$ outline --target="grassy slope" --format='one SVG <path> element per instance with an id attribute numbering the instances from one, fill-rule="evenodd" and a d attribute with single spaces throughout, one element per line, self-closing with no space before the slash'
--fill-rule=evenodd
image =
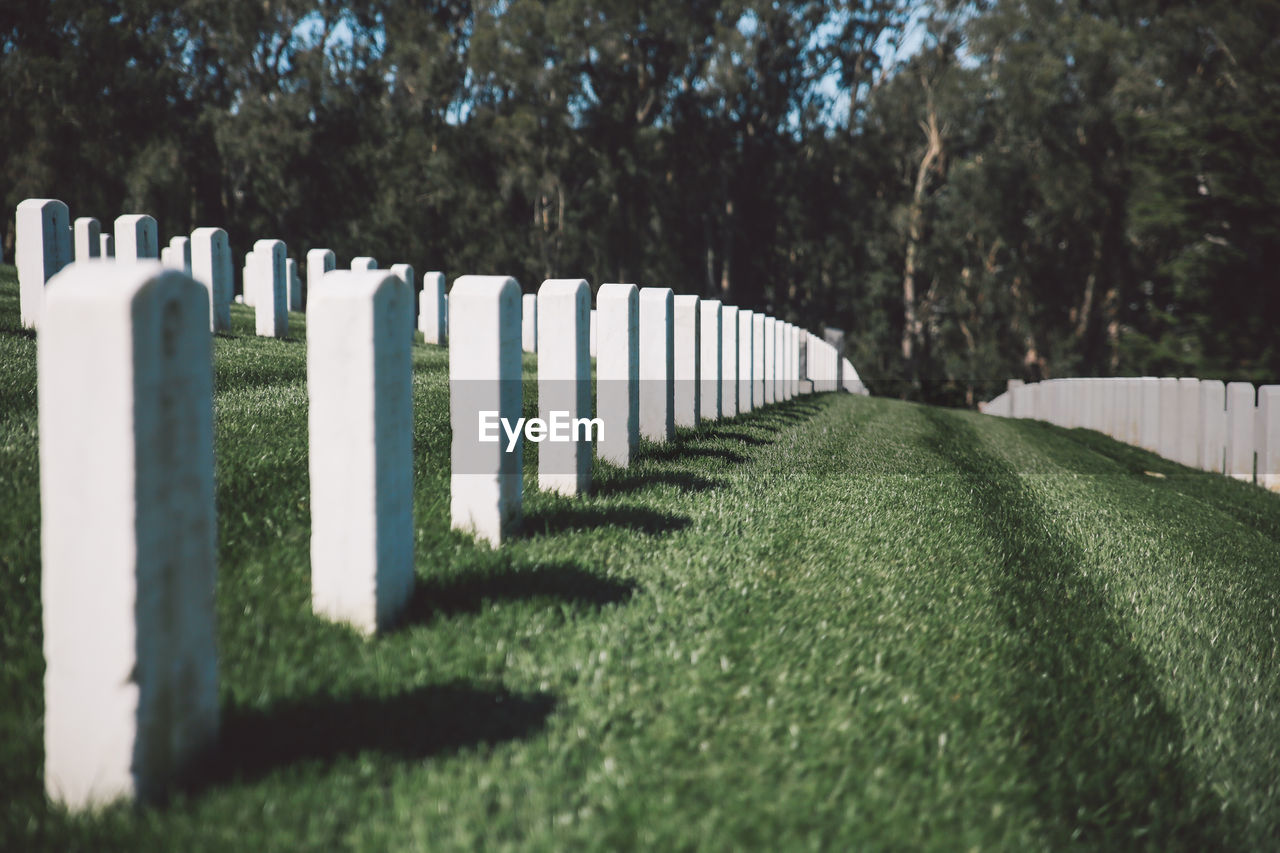
<path id="1" fill-rule="evenodd" d="M 460 846 L 841 847 L 1059 847 L 1072 841 L 1114 846 L 1275 847 L 1280 827 L 1276 589 L 1280 589 L 1280 498 L 1223 478 L 1200 475 L 1093 434 L 886 401 L 833 395 L 794 402 L 652 448 L 632 471 L 597 471 L 597 496 L 569 501 L 526 490 L 527 535 L 496 553 L 447 530 L 446 351 L 415 346 L 417 562 L 420 588 L 403 628 L 370 642 L 309 615 L 304 343 L 255 340 L 248 311 L 236 308 L 237 335 L 216 341 L 220 647 L 225 729 L 221 753 L 196 783 L 164 805 L 71 818 L 45 804 L 42 792 L 40 607 L 33 339 L 15 331 L 18 301 L 10 267 L 0 271 L 0 848 L 433 848 Z"/>

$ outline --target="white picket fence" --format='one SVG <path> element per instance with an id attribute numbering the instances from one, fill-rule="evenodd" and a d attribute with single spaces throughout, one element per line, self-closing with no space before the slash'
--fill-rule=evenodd
<path id="1" fill-rule="evenodd" d="M 1280 490 L 1280 385 L 1255 386 L 1250 383 L 1178 377 L 1056 378 L 1026 385 L 1013 380 L 1006 392 L 979 407 L 985 413 L 1002 417 L 1039 419 L 1063 427 L 1092 429 L 1128 444 L 1140 447 L 1187 466 L 1226 475 L 1273 490 Z"/>

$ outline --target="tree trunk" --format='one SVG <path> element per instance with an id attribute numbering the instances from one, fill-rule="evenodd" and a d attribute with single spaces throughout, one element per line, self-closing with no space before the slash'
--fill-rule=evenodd
<path id="1" fill-rule="evenodd" d="M 917 309 L 916 284 L 918 257 L 923 236 L 924 208 L 930 174 L 937 169 L 943 152 L 942 134 L 929 82 L 926 78 L 923 82 L 926 93 L 926 119 L 919 124 L 926 137 L 926 147 L 917 170 L 908 220 L 908 230 L 902 286 L 904 318 L 901 345 L 902 354 L 912 381 L 916 380 L 914 360 L 919 350 L 923 331 L 923 324 Z"/>

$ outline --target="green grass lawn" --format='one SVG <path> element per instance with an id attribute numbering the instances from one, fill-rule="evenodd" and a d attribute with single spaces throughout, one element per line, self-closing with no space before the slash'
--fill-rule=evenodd
<path id="1" fill-rule="evenodd" d="M 496 552 L 448 529 L 447 350 L 414 346 L 417 594 L 401 627 L 369 641 L 309 613 L 306 399 L 303 317 L 291 314 L 292 340 L 256 340 L 249 310 L 233 308 L 235 333 L 215 340 L 215 425 L 219 528 L 219 632 L 224 737 L 214 762 L 166 803 L 73 817 L 45 802 L 42 784 L 42 654 L 34 337 L 20 331 L 13 267 L 0 270 L 0 849 L 387 849 L 641 847 L 657 849 L 1046 848 L 1260 849 L 1280 847 L 1280 497 L 1226 478 L 1194 472 L 1092 433 L 845 394 L 804 398 L 647 448 L 631 470 L 596 470 L 594 496 L 567 500 L 535 491 L 533 455 L 526 456 L 525 534 Z"/>

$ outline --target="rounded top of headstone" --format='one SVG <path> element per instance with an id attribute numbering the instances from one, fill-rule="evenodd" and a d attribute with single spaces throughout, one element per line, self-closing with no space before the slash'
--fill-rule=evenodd
<path id="1" fill-rule="evenodd" d="M 654 287 L 646 286 L 639 289 L 640 297 L 642 301 L 658 300 L 672 300 L 674 296 L 673 290 L 668 287 Z"/>
<path id="2" fill-rule="evenodd" d="M 59 206 L 66 210 L 67 206 L 62 200 L 46 198 L 34 198 L 27 199 L 19 203 L 18 210 L 34 208 L 43 208 L 50 205 Z"/>
<path id="3" fill-rule="evenodd" d="M 513 277 L 507 276 L 481 275 L 465 275 L 456 279 L 450 292 L 461 295 L 468 293 L 473 293 L 480 296 L 489 295 L 498 296 L 513 288 L 517 294 L 520 290 L 519 285 Z"/>
<path id="4" fill-rule="evenodd" d="M 313 304 L 338 300 L 356 301 L 369 299 L 385 288 L 405 285 L 404 280 L 390 270 L 334 270 L 325 273 L 313 288 L 309 297 Z"/>
<path id="5" fill-rule="evenodd" d="M 539 294 L 557 295 L 562 294 L 575 294 L 582 290 L 589 290 L 589 285 L 585 279 L 548 279 L 543 282 L 539 289 Z"/>
<path id="6" fill-rule="evenodd" d="M 109 258 L 94 258 L 79 262 L 65 268 L 51 279 L 46 290 L 46 308 L 65 301 L 104 303 L 120 303 L 130 292 L 135 296 L 154 286 L 176 287 L 187 283 L 204 294 L 205 288 L 182 271 L 166 267 L 158 260 L 119 261 Z"/>

